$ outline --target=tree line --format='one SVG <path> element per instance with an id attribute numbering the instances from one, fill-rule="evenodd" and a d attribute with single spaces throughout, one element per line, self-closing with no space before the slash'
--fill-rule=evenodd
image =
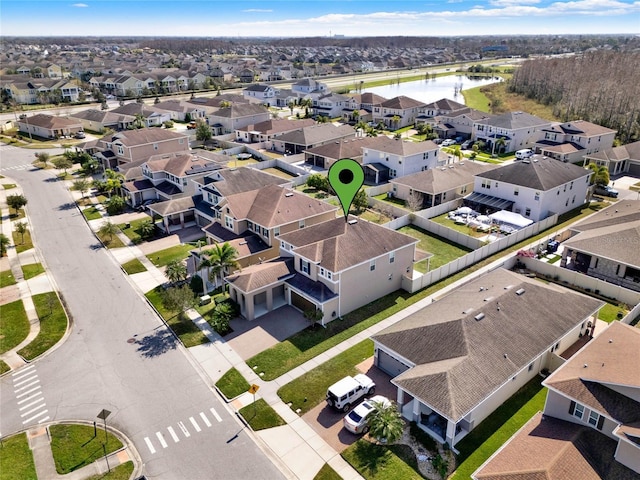
<path id="1" fill-rule="evenodd" d="M 565 121 L 583 119 L 618 131 L 618 139 L 623 143 L 629 143 L 640 139 L 640 58 L 639 52 L 596 51 L 564 58 L 526 60 L 515 72 L 509 83 L 509 89 L 513 92 L 524 95 L 546 105 L 553 105 L 554 115 Z"/>

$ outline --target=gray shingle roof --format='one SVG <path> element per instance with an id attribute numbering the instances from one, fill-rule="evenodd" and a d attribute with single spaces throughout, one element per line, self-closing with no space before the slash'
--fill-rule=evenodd
<path id="1" fill-rule="evenodd" d="M 229 169 L 219 172 L 223 179 L 221 180 L 209 183 L 207 185 L 217 190 L 224 197 L 231 195 L 259 189 L 265 186 L 274 184 L 281 185 L 288 182 L 284 179 L 261 171 L 253 168 L 244 167 L 236 169 Z"/>
<path id="2" fill-rule="evenodd" d="M 498 269 L 460 287 L 450 294 L 375 335 L 373 339 L 389 350 L 417 365 L 394 378 L 392 382 L 455 422 L 459 420 L 519 371 L 524 368 L 565 334 L 600 308 L 603 302 L 558 287 L 548 286 L 506 270 Z M 475 318 L 481 313 L 485 316 L 480 321 Z M 522 295 L 515 293 L 524 288 Z"/>
<path id="3" fill-rule="evenodd" d="M 510 130 L 547 125 L 551 125 L 550 121 L 538 117 L 524 112 L 509 112 L 499 115 L 480 121 L 479 124 L 490 125 L 499 128 Z"/>
<path id="4" fill-rule="evenodd" d="M 383 136 L 376 137 L 372 137 L 365 148 L 401 156 L 408 156 L 431 151 L 438 151 L 438 146 L 430 140 L 419 142 L 415 142 Z"/>
<path id="5" fill-rule="evenodd" d="M 310 146 L 335 140 L 339 140 L 348 137 L 355 137 L 355 132 L 354 128 L 348 125 L 344 125 L 336 126 L 330 123 L 314 125 L 290 132 L 284 134 L 278 137 L 277 140 L 293 144 L 305 146 Z"/>
<path id="6" fill-rule="evenodd" d="M 479 162 L 466 161 L 453 164 L 453 168 L 445 167 L 440 167 L 427 170 L 395 179 L 391 180 L 390 183 L 408 186 L 420 192 L 432 194 L 449 191 L 456 188 L 473 183 L 475 175 L 498 167 L 496 165 Z"/>

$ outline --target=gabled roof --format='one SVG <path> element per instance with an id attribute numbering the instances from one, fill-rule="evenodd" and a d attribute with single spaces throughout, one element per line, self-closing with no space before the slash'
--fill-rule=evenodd
<path id="1" fill-rule="evenodd" d="M 355 132 L 354 128 L 348 125 L 343 125 L 337 126 L 330 123 L 322 123 L 286 133 L 278 137 L 277 140 L 293 144 L 305 146 L 314 145 L 348 137 L 355 137 Z"/>
<path id="2" fill-rule="evenodd" d="M 434 194 L 446 192 L 465 185 L 473 184 L 475 175 L 497 168 L 497 165 L 481 162 L 465 161 L 442 167 L 438 167 L 390 180 L 390 183 L 394 184 L 405 185 L 420 192 Z"/>
<path id="3" fill-rule="evenodd" d="M 226 196 L 227 205 L 237 219 L 247 219 L 264 227 L 271 228 L 291 223 L 332 211 L 336 211 L 337 207 L 292 190 L 286 189 L 276 185 L 270 185 L 257 190 Z"/>
<path id="4" fill-rule="evenodd" d="M 174 153 L 158 155 L 154 155 L 147 160 L 146 164 L 150 171 L 155 172 L 164 171 L 177 177 L 182 177 L 190 175 L 198 174 L 214 170 L 223 168 L 220 164 L 201 158 L 195 154 L 190 152 Z"/>
<path id="5" fill-rule="evenodd" d="M 548 349 L 570 330 L 594 313 L 602 306 L 603 302 L 554 286 L 549 286 L 515 273 L 502 269 L 497 269 L 460 287 L 453 292 L 373 336 L 373 340 L 416 365 L 391 380 L 398 386 L 453 421 L 458 421 L 507 381 Z"/>
<path id="6" fill-rule="evenodd" d="M 403 157 L 438 150 L 438 146 L 430 140 L 419 142 L 414 142 L 407 140 L 392 138 L 382 135 L 384 136 L 371 137 L 371 141 L 367 143 L 366 149 L 379 151 L 396 155 L 403 156 Z"/>
<path id="7" fill-rule="evenodd" d="M 228 118 L 236 118 L 267 114 L 269 113 L 269 109 L 260 104 L 249 103 L 241 104 L 234 103 L 230 107 L 222 108 L 211 114 L 211 117 Z"/>
<path id="8" fill-rule="evenodd" d="M 481 178 L 485 178 L 509 184 L 530 188 L 542 191 L 548 191 L 567 183 L 589 176 L 592 172 L 574 164 L 562 162 L 554 159 L 537 156 L 534 156 L 527 160 L 515 162 L 508 165 L 504 165 L 490 171 L 478 174 L 477 177 Z"/>
<path id="9" fill-rule="evenodd" d="M 606 127 L 583 120 L 576 120 L 559 124 L 557 126 L 562 132 L 569 135 L 590 136 L 602 135 L 612 133 L 616 133 L 616 130 L 610 129 Z"/>
<path id="10" fill-rule="evenodd" d="M 67 118 L 43 114 L 35 114 L 37 115 L 30 116 L 25 119 L 21 119 L 17 122 L 27 125 L 32 125 L 51 130 L 67 128 L 73 128 L 82 126 L 79 121 Z"/>
<path id="11" fill-rule="evenodd" d="M 417 244 L 417 240 L 411 237 L 366 221 L 358 220 L 354 223 L 347 223 L 343 217 L 313 225 L 290 233 L 279 236 L 281 240 L 294 246 L 295 253 L 333 272 L 339 272 L 404 247 Z M 349 219 L 356 220 L 354 216 Z"/>
<path id="12" fill-rule="evenodd" d="M 283 119 L 272 119 L 237 129 L 238 131 L 255 132 L 265 135 L 274 135 L 272 134 L 287 132 L 313 125 L 317 122 L 310 118 L 306 119 Z"/>
<path id="13" fill-rule="evenodd" d="M 207 182 L 207 186 L 214 188 L 224 197 L 235 194 L 256 190 L 268 185 L 281 185 L 288 182 L 284 179 L 261 171 L 253 168 L 244 167 L 236 169 L 227 169 L 215 174 L 223 179 Z"/>
<path id="14" fill-rule="evenodd" d="M 283 280 L 292 276 L 296 273 L 293 264 L 293 259 L 280 259 L 280 258 L 268 262 L 252 265 L 233 275 L 226 277 L 226 281 L 245 293 L 259 289 Z"/>
<path id="15" fill-rule="evenodd" d="M 640 402 L 615 390 L 624 389 L 640 391 L 640 376 L 637 369 L 640 364 L 640 330 L 615 320 L 607 328 L 591 341 L 543 382 L 549 388 L 559 391 L 566 396 L 623 424 L 640 422 Z"/>
<path id="16" fill-rule="evenodd" d="M 447 98 L 443 98 L 441 99 L 424 105 L 424 109 L 431 109 L 441 111 L 452 111 L 461 109 L 466 107 L 465 105 L 454 101 Z"/>
<path id="17" fill-rule="evenodd" d="M 244 91 L 265 92 L 271 89 L 272 91 L 273 87 L 269 85 L 259 84 L 252 84 L 244 89 Z"/>
<path id="18" fill-rule="evenodd" d="M 363 154 L 362 149 L 371 144 L 374 137 L 356 137 L 327 143 L 323 145 L 305 150 L 306 153 L 308 153 L 326 158 L 333 159 L 351 158 L 360 162 Z"/>
<path id="19" fill-rule="evenodd" d="M 185 151 L 188 147 L 188 137 L 182 134 L 165 129 L 157 128 L 143 128 L 139 129 L 122 131 L 112 135 L 109 139 L 105 138 L 100 141 L 104 143 L 117 142 L 125 146 L 130 147 L 149 144 L 163 141 L 167 141 L 179 139 L 185 139 Z"/>
<path id="20" fill-rule="evenodd" d="M 478 123 L 508 130 L 515 130 L 519 129 L 547 125 L 551 125 L 550 121 L 546 120 L 524 112 L 509 112 L 477 122 Z"/>
<path id="21" fill-rule="evenodd" d="M 398 110 L 403 110 L 420 107 L 424 107 L 425 103 L 403 95 L 401 95 L 385 101 L 380 104 L 381 107 L 386 108 Z"/>
<path id="22" fill-rule="evenodd" d="M 124 114 L 133 116 L 138 115 L 142 115 L 146 118 L 150 117 L 154 115 L 165 114 L 169 114 L 169 112 L 160 108 L 153 106 L 149 106 L 145 104 L 142 104 L 135 102 L 126 104 L 115 109 L 111 110 L 111 112 Z"/>
<path id="23" fill-rule="evenodd" d="M 135 117 L 130 115 L 116 113 L 112 111 L 107 111 L 92 109 L 81 111 L 70 114 L 70 117 L 83 120 L 101 123 L 101 124 L 110 125 L 121 123 L 131 123 L 135 121 Z"/>
<path id="24" fill-rule="evenodd" d="M 640 269 L 640 256 L 639 252 L 640 240 L 640 222 L 635 222 L 635 225 L 622 224 L 599 228 L 580 233 L 576 236 L 564 241 L 565 249 L 566 247 L 599 257 L 608 259 Z"/>

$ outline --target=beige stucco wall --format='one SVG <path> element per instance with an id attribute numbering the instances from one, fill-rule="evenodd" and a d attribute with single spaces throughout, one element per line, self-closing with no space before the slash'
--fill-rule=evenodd
<path id="1" fill-rule="evenodd" d="M 640 474 L 640 448 L 625 441 L 619 441 L 617 449 L 615 455 L 616 460 L 631 469 Z"/>

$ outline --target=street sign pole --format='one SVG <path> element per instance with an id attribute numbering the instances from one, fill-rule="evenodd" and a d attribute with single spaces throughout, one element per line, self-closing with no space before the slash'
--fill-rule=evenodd
<path id="1" fill-rule="evenodd" d="M 257 414 L 257 411 L 255 395 L 258 390 L 259 390 L 260 386 L 255 384 L 252 384 L 249 389 L 248 392 L 252 394 L 253 395 L 254 413 L 254 418 Z"/>
<path id="2" fill-rule="evenodd" d="M 112 413 L 104 408 L 97 416 L 98 417 L 96 418 L 103 419 L 104 422 L 105 440 L 103 444 L 103 448 L 105 460 L 109 472 L 110 472 L 110 468 L 107 456 L 107 449 L 106 447 L 108 438 L 107 435 L 107 428 L 106 421 L 107 417 Z M 95 431 L 95 421 L 94 423 L 94 433 Z"/>

